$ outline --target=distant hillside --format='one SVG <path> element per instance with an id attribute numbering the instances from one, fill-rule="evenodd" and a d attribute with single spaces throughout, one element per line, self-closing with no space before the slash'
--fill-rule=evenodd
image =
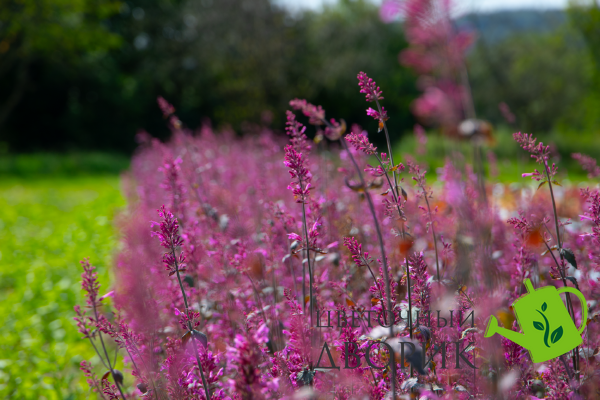
<path id="1" fill-rule="evenodd" d="M 541 33 L 553 31 L 566 22 L 567 18 L 565 11 L 556 9 L 546 10 L 525 9 L 523 10 L 515 10 L 501 11 L 486 13 L 476 13 L 468 14 L 460 18 L 456 22 L 458 27 L 463 28 L 475 29 L 486 42 L 491 43 L 501 41 L 511 35 L 521 33 Z"/>

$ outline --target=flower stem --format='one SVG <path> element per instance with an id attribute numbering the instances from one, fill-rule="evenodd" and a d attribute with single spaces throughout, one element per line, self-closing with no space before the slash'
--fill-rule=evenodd
<path id="1" fill-rule="evenodd" d="M 394 336 L 393 331 L 393 327 L 395 322 L 395 318 L 391 302 L 391 290 L 389 273 L 387 264 L 387 260 L 383 238 L 371 196 L 367 189 L 366 184 L 359 167 L 350 150 L 344 140 L 340 140 L 344 148 L 349 155 L 354 166 L 362 186 L 373 218 L 380 247 L 382 258 L 384 274 L 386 297 L 388 309 L 394 320 L 390 322 L 390 338 Z M 395 385 L 396 376 L 395 365 L 392 369 L 392 391 L 395 399 L 396 390 Z"/>
<path id="2" fill-rule="evenodd" d="M 553 213 L 555 225 L 558 248 L 562 250 L 562 245 L 560 237 L 559 225 L 556 204 L 552 184 L 549 173 L 549 167 L 546 159 L 543 160 L 544 165 L 544 169 L 548 183 L 549 188 L 550 192 L 553 209 Z M 578 345 L 573 351 L 572 355 L 573 365 L 574 371 L 578 371 L 579 361 L 579 356 Z M 575 318 L 574 309 L 571 300 L 570 294 L 566 292 L 567 305 L 570 309 L 572 319 L 575 323 Z M 562 281 L 564 286 L 568 286 L 566 282 L 564 271 L 559 267 L 558 269 L 561 274 Z M 559 253 L 562 262 L 564 263 L 564 258 L 562 253 L 559 249 Z M 577 381 L 580 381 L 580 377 L 577 373 Z"/>
<path id="3" fill-rule="evenodd" d="M 180 275 L 179 266 L 177 259 L 175 255 L 175 250 L 173 246 L 171 246 L 171 250 L 173 258 L 175 263 L 176 269 L 176 274 L 181 291 L 183 296 L 188 327 L 191 335 L 191 339 L 194 352 L 195 356 L 199 369 L 205 393 L 207 400 L 210 400 L 210 393 L 204 374 L 200 359 L 198 354 L 198 350 L 196 344 L 196 340 L 191 322 L 189 318 L 189 310 L 186 293 L 185 292 Z"/>

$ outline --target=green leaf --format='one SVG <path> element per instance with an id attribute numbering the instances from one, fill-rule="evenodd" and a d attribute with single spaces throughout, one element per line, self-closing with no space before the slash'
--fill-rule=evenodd
<path id="1" fill-rule="evenodd" d="M 542 323 L 535 321 L 533 323 L 535 328 L 538 330 L 539 330 L 543 331 L 544 329 L 544 325 Z"/>
<path id="2" fill-rule="evenodd" d="M 546 311 L 547 307 L 547 305 L 545 301 L 542 306 L 542 311 Z"/>
<path id="3" fill-rule="evenodd" d="M 557 180 L 553 180 L 552 183 L 558 186 L 562 186 Z"/>
<path id="4" fill-rule="evenodd" d="M 549 182 L 546 181 L 544 181 L 540 183 L 537 190 L 538 190 L 545 184 Z"/>
<path id="5" fill-rule="evenodd" d="M 551 341 L 552 343 L 556 343 L 559 339 L 560 340 L 563 334 L 563 330 L 562 325 L 552 332 L 551 337 Z"/>

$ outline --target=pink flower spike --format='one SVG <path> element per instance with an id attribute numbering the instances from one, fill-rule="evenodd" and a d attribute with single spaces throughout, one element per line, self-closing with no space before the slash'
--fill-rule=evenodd
<path id="1" fill-rule="evenodd" d="M 302 239 L 298 234 L 294 233 L 289 233 L 288 235 L 288 239 L 293 240 L 301 241 Z"/>
<path id="2" fill-rule="evenodd" d="M 110 291 L 104 295 L 99 298 L 100 301 L 108 297 L 114 297 L 114 290 L 112 291 Z"/>
<path id="3" fill-rule="evenodd" d="M 388 120 L 389 119 L 387 113 L 387 112 L 384 107 L 381 107 L 382 111 L 380 114 L 378 111 L 371 108 L 367 109 L 367 114 L 377 120 L 384 121 Z"/>
<path id="4" fill-rule="evenodd" d="M 367 76 L 367 74 L 361 71 L 357 76 L 359 81 L 360 93 L 365 93 L 366 101 L 370 102 L 384 99 L 381 89 L 378 87 L 375 81 Z"/>
<path id="5" fill-rule="evenodd" d="M 356 133 L 352 132 L 345 136 L 345 139 L 357 150 L 363 151 L 365 154 L 370 155 L 375 154 L 377 149 L 371 144 L 366 136 L 362 133 Z"/>
<path id="6" fill-rule="evenodd" d="M 157 102 L 163 114 L 164 118 L 168 118 L 170 116 L 175 112 L 175 108 L 169 103 L 161 96 L 157 97 Z"/>

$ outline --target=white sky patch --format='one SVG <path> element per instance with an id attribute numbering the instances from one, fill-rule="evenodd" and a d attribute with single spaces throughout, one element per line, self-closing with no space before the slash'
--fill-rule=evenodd
<path id="1" fill-rule="evenodd" d="M 548 9 L 565 8 L 568 4 L 568 0 L 455 0 L 456 9 L 461 13 L 472 12 L 486 12 L 502 10 L 525 8 Z M 305 9 L 320 10 L 324 4 L 330 4 L 335 3 L 335 0 L 274 0 L 278 3 L 294 11 Z M 375 4 L 380 4 L 383 0 L 372 0 Z"/>

